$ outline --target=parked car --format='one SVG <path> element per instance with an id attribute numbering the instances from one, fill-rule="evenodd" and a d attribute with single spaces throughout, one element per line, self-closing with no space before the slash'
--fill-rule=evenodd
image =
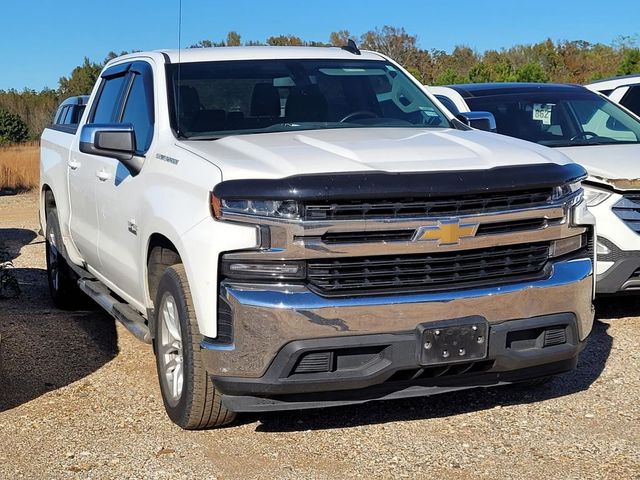
<path id="1" fill-rule="evenodd" d="M 585 86 L 590 90 L 601 93 L 607 96 L 613 101 L 623 106 L 640 117 L 640 74 L 632 75 L 620 76 L 591 83 Z"/>
<path id="2" fill-rule="evenodd" d="M 640 164 L 636 161 L 640 156 L 640 119 L 603 97 L 580 86 L 552 84 L 497 84 L 482 84 L 454 85 L 447 87 L 430 87 L 430 91 L 453 112 L 486 111 L 494 114 L 497 133 L 522 139 L 559 150 L 587 169 L 589 177 L 585 184 L 585 194 L 589 207 L 596 217 L 598 234 L 597 293 L 637 292 L 640 288 L 640 180 Z"/>
<path id="3" fill-rule="evenodd" d="M 83 291 L 141 339 L 154 344 L 161 391 L 169 418 L 185 429 L 227 424 L 237 412 L 309 408 L 431 394 L 446 391 L 538 379 L 574 368 L 593 323 L 593 216 L 588 212 L 580 183 L 587 172 L 558 151 L 469 128 L 446 111 L 401 66 L 379 53 L 362 52 L 353 45 L 343 48 L 222 48 L 136 53 L 109 61 L 100 76 L 77 127 L 49 127 L 42 135 L 40 220 L 45 232 L 49 286 L 55 305 L 72 308 Z"/>

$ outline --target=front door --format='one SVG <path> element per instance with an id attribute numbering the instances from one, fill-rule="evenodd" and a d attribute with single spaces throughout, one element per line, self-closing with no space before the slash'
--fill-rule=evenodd
<path id="1" fill-rule="evenodd" d="M 144 196 L 144 166 L 140 173 L 133 175 L 124 164 L 113 158 L 101 157 L 98 173 L 102 179 L 97 186 L 96 193 L 98 222 L 100 231 L 98 245 L 98 251 L 100 262 L 100 273 L 122 293 L 126 293 L 130 302 L 140 305 L 144 303 L 144 287 L 141 277 L 146 259 L 140 258 L 143 240 L 138 233 L 138 223 L 144 220 L 141 215 L 142 203 Z M 145 62 L 136 62 L 131 65 L 122 111 L 115 123 L 133 125 L 136 141 L 136 155 L 143 157 L 149 152 L 153 140 L 154 126 L 153 80 L 151 66 Z"/>

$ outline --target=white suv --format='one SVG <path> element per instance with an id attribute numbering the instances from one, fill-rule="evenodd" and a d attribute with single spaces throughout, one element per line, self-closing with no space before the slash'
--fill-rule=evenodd
<path id="1" fill-rule="evenodd" d="M 613 101 L 617 102 L 637 115 L 640 115 L 640 74 L 634 74 L 602 80 L 586 85 L 587 88 L 595 92 L 601 93 L 607 96 Z"/>

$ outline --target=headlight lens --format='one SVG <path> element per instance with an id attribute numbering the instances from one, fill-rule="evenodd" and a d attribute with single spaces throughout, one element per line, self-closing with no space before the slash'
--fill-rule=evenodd
<path id="1" fill-rule="evenodd" d="M 588 207 L 592 207 L 596 206 L 600 204 L 610 197 L 612 193 L 606 190 L 595 188 L 588 186 L 584 186 L 584 197 L 586 201 Z"/>
<path id="2" fill-rule="evenodd" d="M 581 182 L 573 182 L 575 183 L 570 183 L 555 187 L 552 196 L 552 200 L 559 200 L 568 196 L 580 190 L 582 186 Z"/>
<path id="3" fill-rule="evenodd" d="M 286 219 L 292 220 L 299 219 L 301 214 L 301 208 L 299 203 L 293 200 L 234 200 L 219 199 L 212 194 L 211 199 L 211 204 L 213 213 L 216 218 L 222 218 L 225 213 L 230 214 L 250 215 L 255 216 Z"/>

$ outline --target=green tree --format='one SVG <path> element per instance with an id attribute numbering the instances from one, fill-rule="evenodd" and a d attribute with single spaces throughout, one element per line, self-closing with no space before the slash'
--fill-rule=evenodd
<path id="1" fill-rule="evenodd" d="M 370 30 L 361 36 L 360 43 L 361 48 L 372 50 L 385 54 L 407 68 L 415 67 L 419 55 L 419 50 L 417 47 L 417 37 L 406 32 L 404 28 L 400 28 L 387 25 L 379 29 Z"/>
<path id="2" fill-rule="evenodd" d="M 492 81 L 493 76 L 492 74 L 491 67 L 485 62 L 482 61 L 477 63 L 470 69 L 469 74 L 469 81 L 473 83 L 483 83 Z"/>
<path id="3" fill-rule="evenodd" d="M 271 46 L 302 46 L 306 43 L 299 37 L 292 35 L 280 35 L 278 36 L 272 36 L 267 39 L 266 43 Z"/>
<path id="4" fill-rule="evenodd" d="M 89 58 L 85 57 L 82 65 L 75 68 L 69 77 L 61 77 L 59 81 L 59 90 L 60 96 L 65 97 L 87 94 L 91 93 L 91 91 L 103 67 L 103 64 L 91 62 Z"/>
<path id="5" fill-rule="evenodd" d="M 534 82 L 538 83 L 542 82 L 546 82 L 549 80 L 547 75 L 540 64 L 536 62 L 529 62 L 516 70 L 516 80 L 519 82 Z"/>
<path id="6" fill-rule="evenodd" d="M 241 44 L 241 37 L 238 33 L 234 31 L 230 31 L 227 35 L 226 45 L 229 46 L 240 46 Z"/>
<path id="7" fill-rule="evenodd" d="M 347 30 L 341 30 L 339 31 L 335 31 L 330 34 L 329 39 L 329 43 L 333 46 L 341 47 L 342 46 L 347 45 L 348 39 L 352 38 L 350 32 Z"/>
<path id="8" fill-rule="evenodd" d="M 640 49 L 637 48 L 625 49 L 618 71 L 619 74 L 624 75 L 632 74 L 636 73 L 640 73 Z"/>
<path id="9" fill-rule="evenodd" d="M 26 124 L 19 115 L 3 109 L 0 112 L 0 145 L 11 143 L 18 143 L 27 139 L 28 135 L 28 129 Z"/>

